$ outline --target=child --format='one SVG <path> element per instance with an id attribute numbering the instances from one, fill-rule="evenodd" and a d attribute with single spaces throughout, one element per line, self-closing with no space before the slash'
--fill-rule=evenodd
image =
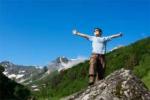
<path id="1" fill-rule="evenodd" d="M 91 41 L 92 41 L 92 54 L 90 58 L 89 76 L 89 85 L 93 85 L 95 82 L 96 81 L 100 80 L 104 78 L 105 64 L 105 57 L 106 47 L 106 43 L 113 38 L 119 37 L 123 35 L 122 34 L 121 32 L 117 34 L 105 37 L 102 37 L 102 30 L 99 28 L 95 28 L 94 31 L 94 36 L 91 36 L 84 34 L 81 33 L 76 30 L 73 30 L 73 34 L 83 37 Z"/>

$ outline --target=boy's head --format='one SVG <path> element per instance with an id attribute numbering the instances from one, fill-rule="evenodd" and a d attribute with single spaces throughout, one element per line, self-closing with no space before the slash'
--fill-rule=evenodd
<path id="1" fill-rule="evenodd" d="M 97 36 L 101 36 L 102 34 L 102 29 L 98 28 L 94 28 L 94 35 Z"/>

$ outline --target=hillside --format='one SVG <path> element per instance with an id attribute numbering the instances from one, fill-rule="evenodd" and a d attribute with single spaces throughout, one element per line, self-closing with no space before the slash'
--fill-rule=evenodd
<path id="1" fill-rule="evenodd" d="M 28 89 L 24 86 L 15 82 L 16 81 L 11 80 L 8 78 L 2 73 L 4 70 L 3 66 L 0 65 L 0 100 L 28 100 L 26 99 L 30 98 L 31 94 L 29 90 L 30 89 Z"/>
<path id="2" fill-rule="evenodd" d="M 150 44 L 150 37 L 143 39 L 129 45 L 130 46 L 123 47 L 106 54 L 107 65 L 105 76 L 106 76 L 118 69 L 119 69 L 123 68 L 132 70 L 134 74 L 142 80 L 146 85 L 150 90 L 150 87 Z M 88 75 L 89 61 L 85 61 L 84 63 L 81 63 L 67 70 L 61 71 L 60 73 L 56 71 L 51 74 L 51 76 L 45 77 L 45 79 L 44 80 L 40 80 L 32 84 L 42 85 L 40 84 L 45 84 L 45 87 L 41 87 L 41 91 L 37 92 L 34 92 L 34 93 L 39 100 L 42 100 L 46 98 L 54 100 L 58 100 L 58 99 L 76 92 L 88 86 Z"/>

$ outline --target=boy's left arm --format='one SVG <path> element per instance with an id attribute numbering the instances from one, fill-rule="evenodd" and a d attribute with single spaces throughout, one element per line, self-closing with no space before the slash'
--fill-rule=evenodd
<path id="1" fill-rule="evenodd" d="M 120 32 L 117 34 L 112 35 L 109 37 L 114 38 L 121 37 L 123 34 Z"/>
<path id="2" fill-rule="evenodd" d="M 108 36 L 104 38 L 105 41 L 109 41 L 114 38 L 121 37 L 123 35 L 120 31 L 118 34 L 113 34 L 115 35 Z"/>

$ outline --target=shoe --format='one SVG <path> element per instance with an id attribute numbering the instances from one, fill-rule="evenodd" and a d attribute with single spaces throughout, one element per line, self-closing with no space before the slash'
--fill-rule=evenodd
<path id="1" fill-rule="evenodd" d="M 89 82 L 89 86 L 93 85 L 95 83 L 93 82 Z"/>

